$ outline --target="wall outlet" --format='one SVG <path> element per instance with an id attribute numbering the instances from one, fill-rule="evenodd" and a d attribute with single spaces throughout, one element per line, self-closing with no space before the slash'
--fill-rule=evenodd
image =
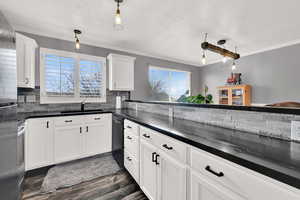
<path id="1" fill-rule="evenodd" d="M 291 139 L 294 140 L 300 141 L 300 121 L 292 121 L 291 124 Z"/>

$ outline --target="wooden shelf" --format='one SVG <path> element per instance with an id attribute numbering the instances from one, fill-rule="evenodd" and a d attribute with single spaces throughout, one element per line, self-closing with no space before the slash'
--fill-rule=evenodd
<path id="1" fill-rule="evenodd" d="M 219 92 L 219 104 L 226 105 L 237 105 L 250 106 L 251 104 L 251 86 L 249 85 L 230 85 L 228 86 L 221 86 L 217 88 Z M 224 96 L 227 95 L 229 96 Z"/>

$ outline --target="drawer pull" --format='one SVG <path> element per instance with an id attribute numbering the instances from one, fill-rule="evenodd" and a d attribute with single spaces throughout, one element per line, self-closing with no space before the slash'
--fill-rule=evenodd
<path id="1" fill-rule="evenodd" d="M 80 133 L 82 133 L 82 127 L 80 127 Z"/>
<path id="2" fill-rule="evenodd" d="M 131 161 L 133 160 L 129 157 L 125 158 L 129 161 Z"/>
<path id="3" fill-rule="evenodd" d="M 73 121 L 71 120 L 65 120 L 65 123 L 69 123 Z"/>
<path id="4" fill-rule="evenodd" d="M 146 134 L 144 134 L 142 135 L 146 138 L 150 138 L 150 136 Z"/>
<path id="5" fill-rule="evenodd" d="M 127 128 L 131 129 L 132 127 L 131 126 L 127 126 Z"/>
<path id="6" fill-rule="evenodd" d="M 158 162 L 158 158 L 161 156 L 157 154 L 156 153 L 155 160 L 156 165 L 157 165 L 161 164 Z"/>
<path id="7" fill-rule="evenodd" d="M 163 146 L 163 147 L 169 150 L 172 150 L 174 148 L 170 146 L 170 147 L 166 144 L 165 144 L 161 146 Z"/>
<path id="8" fill-rule="evenodd" d="M 211 173 L 217 176 L 218 177 L 223 177 L 224 175 L 224 173 L 223 172 L 219 172 L 219 173 L 214 171 L 209 167 L 211 166 L 206 166 L 205 170 L 206 170 Z"/>
<path id="9" fill-rule="evenodd" d="M 152 154 L 152 162 L 156 163 L 155 156 L 155 155 L 158 153 L 154 152 Z"/>
<path id="10" fill-rule="evenodd" d="M 49 128 L 49 121 L 47 121 L 46 124 L 46 128 Z"/>
<path id="11" fill-rule="evenodd" d="M 131 140 L 132 138 L 133 137 L 127 136 L 127 139 Z"/>
<path id="12" fill-rule="evenodd" d="M 102 118 L 98 117 L 96 118 L 93 119 L 95 120 L 100 120 Z"/>

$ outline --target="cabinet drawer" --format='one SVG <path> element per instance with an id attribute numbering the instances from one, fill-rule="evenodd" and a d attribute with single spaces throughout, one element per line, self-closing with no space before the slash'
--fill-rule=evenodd
<path id="1" fill-rule="evenodd" d="M 124 133 L 124 147 L 125 151 L 129 152 L 136 160 L 139 160 L 139 137 L 138 137 L 129 131 L 127 130 L 125 130 Z"/>
<path id="2" fill-rule="evenodd" d="M 227 188 L 244 197 L 247 199 L 265 199 L 280 200 L 284 199 L 295 200 L 300 198 L 300 193 L 296 192 L 289 186 L 253 171 L 221 158 L 204 151 L 197 149 L 191 148 L 191 165 L 192 169 L 208 177 L 217 182 L 224 187 Z"/>
<path id="3" fill-rule="evenodd" d="M 111 115 L 110 113 L 106 113 L 104 114 L 86 115 L 85 118 L 85 122 L 90 123 L 109 123 L 109 122 Z"/>
<path id="4" fill-rule="evenodd" d="M 158 135 L 157 143 L 158 147 L 176 160 L 185 163 L 186 161 L 186 156 L 187 148 L 186 144 L 164 135 Z"/>
<path id="5" fill-rule="evenodd" d="M 135 180 L 138 184 L 139 182 L 139 162 L 135 159 L 134 158 L 131 154 L 126 151 L 124 151 L 124 165 L 125 167 Z"/>
<path id="6" fill-rule="evenodd" d="M 140 139 L 148 142 L 153 145 L 157 146 L 158 142 L 158 133 L 150 129 L 144 127 L 140 127 Z"/>
<path id="7" fill-rule="evenodd" d="M 139 136 L 139 125 L 133 122 L 128 120 L 124 120 L 124 129 L 129 131 L 131 132 L 137 136 Z"/>
<path id="8" fill-rule="evenodd" d="M 84 117 L 82 116 L 69 116 L 67 117 L 58 117 L 54 119 L 54 122 L 55 126 L 60 126 L 75 125 L 79 125 L 83 123 L 84 121 L 83 122 Z"/>

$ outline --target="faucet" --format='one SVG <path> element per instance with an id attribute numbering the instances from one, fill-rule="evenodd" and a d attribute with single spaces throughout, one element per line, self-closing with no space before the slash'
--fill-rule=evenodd
<path id="1" fill-rule="evenodd" d="M 84 99 L 81 103 L 81 112 L 84 112 L 85 110 L 85 103 L 86 99 Z"/>

